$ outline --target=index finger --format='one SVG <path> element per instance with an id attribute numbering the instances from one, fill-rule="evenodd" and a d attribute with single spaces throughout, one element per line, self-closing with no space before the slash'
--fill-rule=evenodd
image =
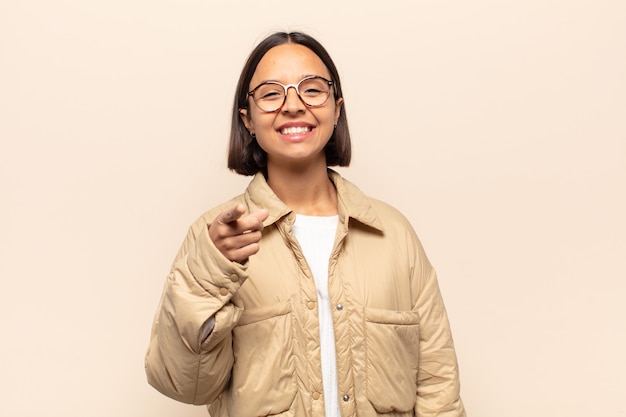
<path id="1" fill-rule="evenodd" d="M 217 221 L 218 223 L 225 224 L 231 223 L 237 220 L 242 216 L 245 211 L 245 207 L 241 204 L 237 204 L 237 205 L 223 212 L 218 216 Z"/>

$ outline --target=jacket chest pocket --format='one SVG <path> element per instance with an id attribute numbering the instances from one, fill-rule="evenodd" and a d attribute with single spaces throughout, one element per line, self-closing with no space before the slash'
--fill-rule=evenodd
<path id="1" fill-rule="evenodd" d="M 244 311 L 237 327 L 233 328 L 233 340 L 234 362 L 231 383 L 231 415 L 241 417 L 265 416 L 281 414 L 291 409 L 296 395 L 296 385 L 294 347 L 292 340 L 292 312 L 291 305 L 289 301 L 278 304 Z"/>
<path id="2" fill-rule="evenodd" d="M 419 316 L 417 312 L 409 311 L 396 311 L 366 308 L 365 313 L 366 375 L 366 390 L 368 399 L 378 413 L 407 413 L 411 416 L 416 402 L 419 349 Z"/>

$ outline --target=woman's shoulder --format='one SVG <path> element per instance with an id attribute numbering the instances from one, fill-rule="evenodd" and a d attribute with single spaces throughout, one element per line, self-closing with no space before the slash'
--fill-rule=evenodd
<path id="1" fill-rule="evenodd" d="M 382 226 L 382 229 L 405 228 L 413 229 L 406 216 L 397 208 L 391 204 L 378 198 L 369 195 L 362 191 L 359 186 L 335 172 L 331 172 L 333 181 L 337 187 L 344 203 L 348 208 L 350 215 L 356 215 L 357 218 L 366 219 L 372 224 Z"/>
<path id="2" fill-rule="evenodd" d="M 381 221 L 384 225 L 395 225 L 412 229 L 411 223 L 402 211 L 393 205 L 380 199 L 368 196 L 368 199 L 373 209 L 379 217 Z"/>

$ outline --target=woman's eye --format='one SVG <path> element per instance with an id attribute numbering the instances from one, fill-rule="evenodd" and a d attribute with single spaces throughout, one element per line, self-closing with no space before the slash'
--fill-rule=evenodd
<path id="1" fill-rule="evenodd" d="M 305 96 L 306 95 L 315 95 L 322 94 L 322 91 L 321 91 L 317 89 L 310 88 L 304 91 Z"/>
<path id="2" fill-rule="evenodd" d="M 259 98 L 263 100 L 267 100 L 280 99 L 282 95 L 280 92 L 276 91 L 268 91 L 270 92 L 265 92 L 261 94 Z"/>

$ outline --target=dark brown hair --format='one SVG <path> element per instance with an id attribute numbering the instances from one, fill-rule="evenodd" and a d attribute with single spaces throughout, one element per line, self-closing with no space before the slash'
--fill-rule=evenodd
<path id="1" fill-rule="evenodd" d="M 270 49 L 276 46 L 289 43 L 302 45 L 308 48 L 320 58 L 327 68 L 334 83 L 335 100 L 342 97 L 341 83 L 337 69 L 330 56 L 323 46 L 316 40 L 309 35 L 299 32 L 278 32 L 269 36 L 259 43 L 251 53 L 241 73 L 237 86 L 233 108 L 228 156 L 228 168 L 242 175 L 253 175 L 260 171 L 266 174 L 267 166 L 267 158 L 266 154 L 247 130 L 240 116 L 240 109 L 249 109 L 248 91 L 250 82 L 259 62 Z M 351 158 L 351 144 L 344 102 L 342 104 L 339 118 L 335 129 L 325 148 L 327 166 L 348 166 Z"/>

